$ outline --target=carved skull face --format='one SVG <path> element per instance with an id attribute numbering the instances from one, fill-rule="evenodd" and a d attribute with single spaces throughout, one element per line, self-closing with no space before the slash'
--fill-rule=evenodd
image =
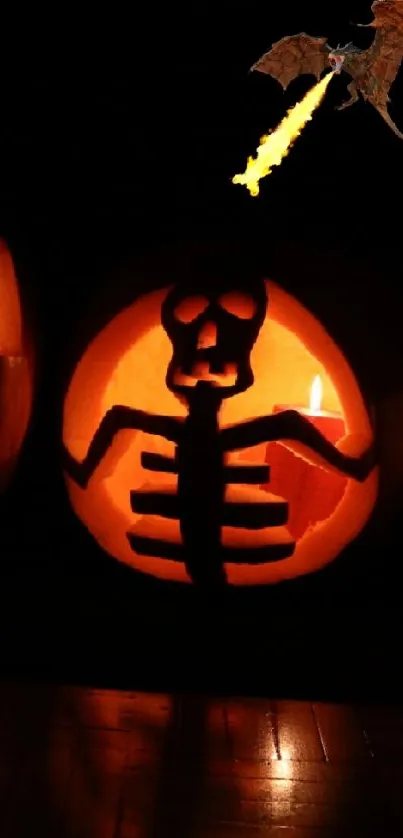
<path id="1" fill-rule="evenodd" d="M 258 335 L 266 313 L 267 299 L 264 282 L 249 285 L 248 290 L 235 289 L 225 285 L 213 291 L 200 290 L 189 294 L 188 290 L 177 286 L 172 289 L 163 303 L 161 316 L 162 324 L 172 343 L 173 354 L 167 370 L 166 383 L 171 391 L 185 395 L 201 380 L 210 383 L 221 397 L 228 397 L 246 390 L 253 382 L 253 374 L 250 361 L 250 354 Z"/>

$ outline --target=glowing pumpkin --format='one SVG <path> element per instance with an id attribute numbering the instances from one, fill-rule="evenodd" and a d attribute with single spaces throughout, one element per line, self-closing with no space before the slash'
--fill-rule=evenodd
<path id="1" fill-rule="evenodd" d="M 377 470 L 369 466 L 357 480 L 354 473 L 328 478 L 327 472 L 349 463 L 359 463 L 372 441 L 371 424 L 357 381 L 346 359 L 318 321 L 300 303 L 274 283 L 268 282 L 248 298 L 236 293 L 197 295 L 188 300 L 175 288 L 146 294 L 114 318 L 89 345 L 74 372 L 64 405 L 63 438 L 69 472 L 66 476 L 69 495 L 74 511 L 108 554 L 140 571 L 164 579 L 186 582 L 198 575 L 187 572 L 181 552 L 181 535 L 197 521 L 194 551 L 201 556 L 207 543 L 203 523 L 203 504 L 221 510 L 220 533 L 226 577 L 232 585 L 274 583 L 315 571 L 332 561 L 363 528 L 375 504 L 377 493 Z M 225 442 L 226 487 L 222 506 L 213 481 L 209 489 L 216 502 L 209 499 L 203 486 L 212 463 L 212 443 L 204 443 L 209 434 L 206 403 L 214 399 L 219 398 L 218 430 Z M 307 406 L 311 384 L 319 375 L 323 409 L 345 430 L 343 441 L 323 449 L 310 414 L 304 420 L 291 408 Z M 275 493 L 265 474 L 264 462 L 281 461 L 280 450 L 290 455 L 283 495 Z M 181 497 L 187 496 L 187 524 L 178 520 L 178 461 L 181 475 L 190 456 L 193 472 Z M 302 458 L 315 475 L 320 491 L 296 494 L 293 488 L 292 468 L 300 483 Z M 198 426 L 189 431 L 175 453 L 175 424 L 171 417 L 178 417 L 180 427 L 197 410 L 189 404 L 200 399 Z M 286 526 L 294 505 L 305 511 L 294 533 Z M 84 483 L 77 476 L 88 458 L 94 460 Z M 203 439 L 202 454 L 189 444 L 189 434 Z M 329 495 L 325 519 L 317 497 L 324 492 Z M 292 424 L 285 428 L 276 416 L 288 416 Z M 342 479 L 342 490 L 335 491 L 333 479 Z M 189 353 L 198 363 L 185 369 Z M 276 491 L 281 484 L 281 468 L 277 470 Z M 211 522 L 206 513 L 206 529 L 211 531 Z M 152 416 L 151 428 L 143 416 Z M 257 416 L 258 423 L 247 423 Z"/>
<path id="2" fill-rule="evenodd" d="M 26 327 L 24 322 L 20 295 L 11 255 L 5 243 L 0 240 L 0 373 L 1 377 L 0 388 L 0 489 L 4 487 L 13 471 L 25 436 L 31 414 L 33 395 L 33 365 L 31 348 L 27 340 Z"/>

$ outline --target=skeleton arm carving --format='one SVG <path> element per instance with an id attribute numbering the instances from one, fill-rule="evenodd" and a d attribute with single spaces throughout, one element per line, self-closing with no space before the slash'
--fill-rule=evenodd
<path id="1" fill-rule="evenodd" d="M 126 429 L 132 429 L 163 437 L 175 443 L 179 441 L 182 420 L 176 417 L 155 415 L 123 405 L 115 405 L 104 416 L 91 442 L 86 455 L 83 461 L 77 461 L 64 446 L 63 451 L 63 465 L 68 474 L 81 488 L 86 488 L 89 480 L 112 444 L 114 438 L 119 431 Z"/>
<path id="2" fill-rule="evenodd" d="M 224 451 L 228 451 L 255 446 L 263 442 L 278 441 L 286 441 L 295 442 L 314 453 L 317 464 L 331 467 L 359 481 L 364 481 L 376 464 L 374 448 L 369 448 L 361 457 L 355 457 L 344 454 L 328 441 L 312 423 L 297 411 L 288 410 L 281 413 L 251 420 L 236 426 L 225 428 L 221 433 L 222 447 Z"/>

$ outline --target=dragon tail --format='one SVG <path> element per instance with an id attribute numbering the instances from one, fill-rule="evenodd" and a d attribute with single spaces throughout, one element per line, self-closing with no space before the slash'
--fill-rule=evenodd
<path id="1" fill-rule="evenodd" d="M 392 119 L 388 113 L 387 108 L 377 107 L 375 106 L 378 112 L 392 131 L 393 131 L 396 136 L 403 140 L 403 133 L 400 132 Z"/>

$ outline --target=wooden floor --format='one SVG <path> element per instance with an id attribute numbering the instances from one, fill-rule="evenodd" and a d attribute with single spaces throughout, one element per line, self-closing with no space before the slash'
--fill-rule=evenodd
<path id="1" fill-rule="evenodd" d="M 279 838 L 334 838 L 338 836 L 390 838 L 403 835 L 403 709 L 396 707 L 360 707 L 280 701 L 231 699 L 99 691 L 23 684 L 0 685 L 0 835 L 5 838 L 146 838 L 259 838 L 270 835 Z"/>

